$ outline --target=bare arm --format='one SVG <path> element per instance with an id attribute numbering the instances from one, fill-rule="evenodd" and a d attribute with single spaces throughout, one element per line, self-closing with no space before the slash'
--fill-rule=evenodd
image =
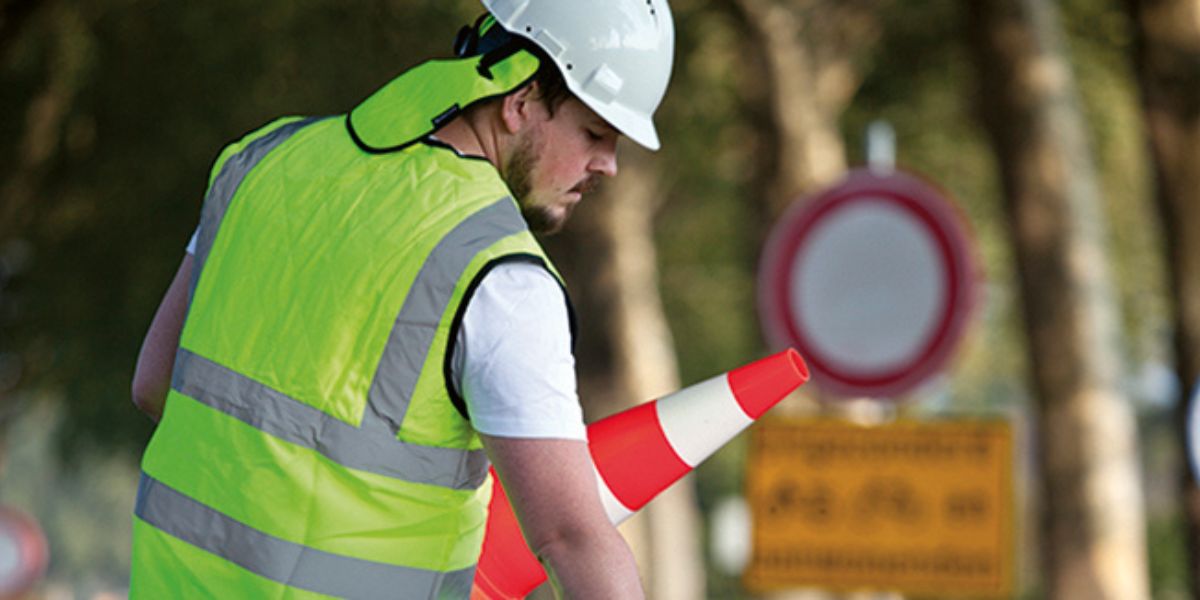
<path id="1" fill-rule="evenodd" d="M 134 404 L 156 422 L 160 419 L 170 385 L 173 364 L 188 306 L 188 293 L 193 267 L 193 258 L 191 254 L 186 254 L 173 280 L 158 307 L 139 353 L 132 384 L 132 397 Z"/>
<path id="2" fill-rule="evenodd" d="M 481 435 L 484 445 L 505 488 L 526 540 L 535 555 L 541 561 L 558 596 L 572 600 L 601 599 L 639 599 L 644 597 L 632 553 L 604 512 L 599 497 L 590 455 L 584 441 L 506 438 Z"/>

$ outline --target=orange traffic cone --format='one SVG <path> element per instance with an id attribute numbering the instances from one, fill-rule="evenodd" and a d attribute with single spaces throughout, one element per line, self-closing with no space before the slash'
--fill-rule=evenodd
<path id="1" fill-rule="evenodd" d="M 809 372 L 798 352 L 790 349 L 651 402 L 645 403 L 588 425 L 589 449 L 597 472 L 600 495 L 608 516 L 614 524 L 622 522 L 755 421 L 758 417 L 807 380 Z M 545 580 L 545 572 L 525 543 L 502 486 L 496 480 L 485 535 L 471 596 L 473 600 L 520 600 Z"/>

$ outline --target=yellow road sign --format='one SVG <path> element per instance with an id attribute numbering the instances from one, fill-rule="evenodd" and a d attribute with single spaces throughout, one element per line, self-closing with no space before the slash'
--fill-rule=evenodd
<path id="1" fill-rule="evenodd" d="M 753 520 L 753 554 L 744 578 L 747 587 L 756 591 L 805 586 L 835 589 L 886 589 L 929 596 L 944 595 L 1011 596 L 1013 573 L 1012 431 L 1008 423 L 1000 421 L 907 422 L 876 427 L 863 427 L 838 421 L 766 419 L 753 428 L 746 489 Z"/>

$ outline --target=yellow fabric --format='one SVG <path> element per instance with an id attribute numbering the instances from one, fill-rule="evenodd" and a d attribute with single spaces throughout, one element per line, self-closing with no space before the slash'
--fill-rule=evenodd
<path id="1" fill-rule="evenodd" d="M 345 121 L 334 118 L 304 127 L 263 158 L 241 183 L 223 219 L 198 280 L 180 346 L 354 427 L 361 425 L 371 384 L 397 315 L 425 259 L 445 234 L 472 214 L 510 194 L 494 170 L 486 161 L 462 158 L 445 148 L 420 144 L 387 154 L 366 153 L 347 134 Z M 474 490 L 455 490 L 394 479 L 341 466 L 313 449 L 284 441 L 174 390 L 142 463 L 144 472 L 190 498 L 263 533 L 334 554 L 436 571 L 453 571 L 474 565 L 482 542 L 490 482 Z M 439 323 L 398 438 L 418 445 L 477 450 L 479 438 L 448 400 L 443 368 L 452 321 L 470 283 L 489 262 L 513 254 L 545 255 L 528 231 L 508 236 L 475 256 L 459 279 Z M 213 597 L 313 597 L 249 573 L 225 560 L 181 542 L 137 518 L 133 580 L 137 596 L 150 598 L 163 589 L 201 589 Z M 212 178 L 235 153 L 291 119 L 278 121 L 223 151 Z"/>

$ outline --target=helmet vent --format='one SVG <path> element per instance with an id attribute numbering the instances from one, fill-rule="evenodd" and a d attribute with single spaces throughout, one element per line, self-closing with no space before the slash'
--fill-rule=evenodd
<path id="1" fill-rule="evenodd" d="M 624 80 L 606 65 L 601 65 L 594 70 L 589 78 L 584 84 L 584 89 L 590 94 L 603 102 L 610 102 L 619 94 L 624 84 Z"/>
<path id="2" fill-rule="evenodd" d="M 557 58 L 562 56 L 566 48 L 564 44 L 557 38 L 545 29 L 541 29 L 536 34 L 532 36 L 536 41 L 545 51 L 549 56 Z"/>

